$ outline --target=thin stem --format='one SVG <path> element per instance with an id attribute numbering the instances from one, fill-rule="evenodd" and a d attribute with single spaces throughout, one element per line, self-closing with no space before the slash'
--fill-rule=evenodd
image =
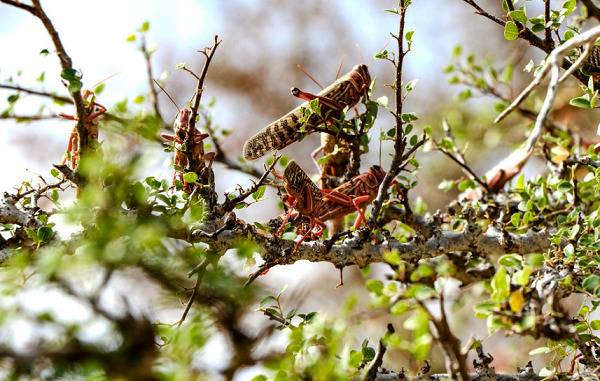
<path id="1" fill-rule="evenodd" d="M 395 67 L 396 71 L 396 75 L 394 87 L 396 103 L 395 112 L 393 113 L 395 120 L 395 129 L 394 152 L 390 168 L 382 182 L 379 188 L 378 194 L 373 204 L 373 209 L 370 223 L 374 225 L 378 218 L 384 202 L 389 196 L 389 188 L 395 178 L 399 172 L 402 164 L 406 142 L 403 128 L 402 113 L 403 108 L 402 77 L 403 61 L 406 54 L 403 48 L 404 36 L 405 20 L 407 8 L 401 0 L 399 6 L 399 28 L 398 35 L 393 37 L 397 40 L 397 47 L 398 55 Z"/>
<path id="2" fill-rule="evenodd" d="M 73 104 L 73 100 L 67 97 L 58 95 L 48 92 L 30 89 L 19 86 L 18 85 L 0 84 L 0 89 L 4 89 L 15 90 L 19 92 L 23 92 L 28 94 L 46 97 L 50 98 L 54 100 L 66 103 Z"/>
<path id="3" fill-rule="evenodd" d="M 141 50 L 143 54 L 145 60 L 146 72 L 148 82 L 149 90 L 149 95 L 150 101 L 152 105 L 156 116 L 161 120 L 163 120 L 162 116 L 160 112 L 158 93 L 154 84 L 152 62 L 151 58 L 151 54 L 147 48 L 145 36 L 142 36 L 141 41 Z"/>

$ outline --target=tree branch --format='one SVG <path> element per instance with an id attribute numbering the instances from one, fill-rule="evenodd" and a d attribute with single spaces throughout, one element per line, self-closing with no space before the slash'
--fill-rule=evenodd
<path id="1" fill-rule="evenodd" d="M 46 97 L 48 97 L 54 100 L 66 103 L 73 104 L 73 100 L 67 97 L 58 95 L 48 92 L 41 91 L 30 89 L 15 85 L 5 84 L 0 84 L 0 89 L 4 89 L 15 90 L 19 92 L 23 92 L 28 94 Z"/>
<path id="2" fill-rule="evenodd" d="M 142 35 L 141 40 L 141 44 L 140 49 L 144 57 L 146 69 L 146 73 L 148 82 L 149 90 L 149 95 L 150 101 L 153 107 L 155 115 L 165 124 L 162 116 L 160 112 L 158 93 L 154 85 L 153 70 L 152 66 L 151 53 L 148 51 L 145 37 L 146 36 Z"/>
<path id="3" fill-rule="evenodd" d="M 527 41 L 531 45 L 536 47 L 549 54 L 554 48 L 554 44 L 551 39 L 549 44 L 527 28 L 520 30 L 519 37 Z M 505 26 L 506 22 L 490 14 L 484 10 L 473 0 L 462 0 L 476 9 L 476 13 L 485 17 L 493 21 L 497 24 L 503 27 Z M 572 73 L 582 84 L 587 84 L 588 77 L 578 71 Z M 568 70 L 571 65 L 568 61 L 563 61 L 561 67 Z"/>
<path id="4" fill-rule="evenodd" d="M 399 173 L 406 144 L 402 118 L 403 97 L 402 90 L 402 77 L 403 63 L 406 53 L 403 48 L 405 21 L 407 8 L 402 0 L 399 1 L 399 28 L 398 35 L 394 37 L 397 42 L 398 57 L 395 65 L 396 75 L 394 87 L 395 93 L 396 108 L 393 114 L 395 118 L 395 129 L 394 152 L 391 165 L 379 188 L 377 196 L 373 203 L 372 215 L 369 222 L 373 225 L 375 225 L 381 211 L 383 204 L 389 196 L 388 192 L 392 182 Z"/>
<path id="5" fill-rule="evenodd" d="M 204 87 L 204 82 L 207 72 L 216 50 L 221 41 L 215 35 L 213 44 L 211 48 L 206 48 L 200 52 L 207 57 L 201 74 L 197 81 L 197 86 L 196 91 L 194 97 L 194 102 L 191 108 L 192 113 L 190 121 L 190 128 L 191 132 L 195 128 L 196 120 L 198 116 L 198 112 L 203 91 Z"/>
<path id="6" fill-rule="evenodd" d="M 36 16 L 34 7 L 30 5 L 24 4 L 17 0 L 0 0 L 3 3 L 22 9 Z"/>
<path id="7" fill-rule="evenodd" d="M 593 2 L 593 0 L 581 0 L 581 3 L 583 3 L 587 9 L 589 14 L 593 17 L 600 21 L 600 8 L 597 7 Z"/>
<path id="8" fill-rule="evenodd" d="M 222 205 L 222 214 L 233 210 L 237 204 L 244 201 L 248 197 L 252 194 L 257 191 L 260 186 L 266 181 L 267 177 L 271 172 L 279 160 L 281 156 L 275 156 L 271 164 L 265 171 L 258 181 L 254 183 L 251 187 L 237 196 L 231 199 L 226 199 Z"/>
<path id="9" fill-rule="evenodd" d="M 281 239 L 258 231 L 254 226 L 237 219 L 236 227 L 222 231 L 216 238 L 204 232 L 216 230 L 215 226 L 201 227 L 191 232 L 184 230 L 170 231 L 169 236 L 191 242 L 203 242 L 209 245 L 214 252 L 222 254 L 234 246 L 243 237 L 253 240 L 262 250 L 262 256 L 268 267 L 291 264 L 301 260 L 316 262 L 330 262 L 337 268 L 355 265 L 361 268 L 371 263 L 385 262 L 384 254 L 392 250 L 396 250 L 401 258 L 409 262 L 418 258 L 430 258 L 450 252 L 474 252 L 481 256 L 498 255 L 508 253 L 525 254 L 535 252 L 542 252 L 550 248 L 550 232 L 546 230 L 537 231 L 531 230 L 522 234 L 500 231 L 490 225 L 485 232 L 474 228 L 459 232 L 440 230 L 435 220 L 425 222 L 421 230 L 431 235 L 404 243 L 391 238 L 377 244 L 367 242 L 358 234 L 346 239 L 341 244 L 329 245 L 321 241 L 303 242 L 293 256 L 291 254 L 295 241 Z"/>
<path id="10" fill-rule="evenodd" d="M 3 2 L 25 10 L 33 14 L 40 20 L 47 31 L 52 41 L 57 53 L 63 73 L 74 71 L 72 61 L 65 49 L 57 31 L 52 22 L 43 9 L 39 0 L 32 0 L 32 6 L 22 4 L 16 1 L 2 0 Z M 76 108 L 77 118 L 77 123 L 76 130 L 78 135 L 79 149 L 79 155 L 82 156 L 91 148 L 91 139 L 85 126 L 86 112 L 80 90 L 78 89 L 70 92 L 72 98 Z"/>

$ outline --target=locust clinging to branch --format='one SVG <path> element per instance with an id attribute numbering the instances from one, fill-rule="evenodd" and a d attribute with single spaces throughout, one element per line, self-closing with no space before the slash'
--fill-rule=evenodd
<path id="1" fill-rule="evenodd" d="M 315 238 L 321 235 L 325 226 L 324 222 L 333 219 L 340 218 L 357 210 L 358 214 L 353 228 L 358 228 L 366 219 L 364 215 L 364 209 L 376 196 L 380 185 L 386 174 L 380 166 L 372 166 L 368 172 L 359 175 L 333 189 L 320 189 L 310 178 L 295 161 L 291 161 L 286 168 L 283 176 L 275 175 L 283 179 L 286 192 L 283 198 L 284 203 L 290 207 L 288 211 L 282 218 L 282 222 L 276 234 L 280 234 L 290 219 L 298 219 L 300 225 L 297 230 L 302 239 L 295 245 L 294 252 L 298 249 L 300 243 L 309 237 Z M 308 227 L 304 226 L 304 219 L 308 219 Z"/>
<path id="2" fill-rule="evenodd" d="M 341 113 L 346 107 L 350 108 L 356 105 L 362 96 L 367 93 L 371 80 L 366 64 L 361 64 L 353 67 L 351 71 L 347 73 L 315 95 L 303 91 L 297 88 L 292 88 L 292 94 L 306 101 L 282 117 L 265 127 L 246 142 L 243 148 L 243 155 L 245 159 L 256 160 L 271 151 L 283 149 L 294 142 L 300 140 L 307 134 L 311 133 L 321 124 L 337 119 Z M 310 107 L 310 101 L 317 99 L 321 111 L 319 116 L 315 113 L 309 115 L 308 120 L 303 120 Z"/>

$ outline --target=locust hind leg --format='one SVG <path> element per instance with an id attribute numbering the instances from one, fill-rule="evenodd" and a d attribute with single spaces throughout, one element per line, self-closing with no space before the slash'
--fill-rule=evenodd
<path id="1" fill-rule="evenodd" d="M 303 91 L 296 87 L 294 87 L 290 90 L 292 95 L 308 102 L 309 102 L 315 99 L 319 99 L 319 101 L 331 108 L 337 110 L 341 110 L 344 108 L 343 105 L 332 99 L 307 92 Z"/>
<path id="2" fill-rule="evenodd" d="M 310 220 L 309 226 L 305 233 L 301 235 L 300 239 L 294 246 L 294 248 L 291 254 L 292 255 L 296 253 L 300 246 L 310 235 L 311 239 L 315 239 L 321 236 L 326 225 L 323 222 L 316 218 L 311 217 Z M 312 231 L 317 227 L 317 232 Z"/>
<path id="3" fill-rule="evenodd" d="M 364 196 L 359 196 L 352 199 L 352 202 L 359 214 L 356 219 L 354 225 L 354 229 L 358 229 L 363 222 L 367 220 L 364 214 L 364 209 L 360 207 L 360 203 L 361 204 L 369 200 L 371 196 L 367 195 L 362 195 Z"/>
<path id="4" fill-rule="evenodd" d="M 207 163 L 208 161 L 207 168 L 209 169 L 211 168 L 213 163 L 216 156 L 216 153 L 214 152 L 209 152 L 204 154 L 204 159 Z"/>

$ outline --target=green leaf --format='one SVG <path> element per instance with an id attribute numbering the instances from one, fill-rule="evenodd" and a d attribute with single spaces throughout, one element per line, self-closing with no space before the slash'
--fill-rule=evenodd
<path id="1" fill-rule="evenodd" d="M 511 217 L 511 223 L 514 227 L 518 227 L 519 226 L 521 221 L 521 217 L 520 213 L 516 212 L 518 213 L 514 213 Z"/>
<path id="2" fill-rule="evenodd" d="M 600 330 L 600 320 L 592 320 L 590 323 L 590 327 L 594 330 Z"/>
<path id="3" fill-rule="evenodd" d="M 392 250 L 384 253 L 384 260 L 389 263 L 393 265 L 399 265 L 403 262 L 399 254 L 396 250 Z"/>
<path id="4" fill-rule="evenodd" d="M 401 114 L 401 119 L 405 122 L 410 122 L 418 120 L 418 117 L 416 113 L 412 112 L 408 113 L 405 113 Z"/>
<path id="5" fill-rule="evenodd" d="M 48 49 L 42 49 L 39 54 L 43 56 L 47 56 L 49 53 Z"/>
<path id="6" fill-rule="evenodd" d="M 260 185 L 257 190 L 252 194 L 252 198 L 256 201 L 260 200 L 264 195 L 266 190 L 266 185 Z"/>
<path id="7" fill-rule="evenodd" d="M 388 107 L 389 101 L 387 96 L 383 96 L 376 99 L 377 104 L 382 107 Z"/>
<path id="8" fill-rule="evenodd" d="M 582 283 L 582 287 L 586 290 L 587 290 L 593 293 L 599 286 L 600 288 L 600 276 L 593 274 L 585 278 Z"/>
<path id="9" fill-rule="evenodd" d="M 373 360 L 375 357 L 376 351 L 371 347 L 366 346 L 362 348 L 362 350 L 363 358 L 365 362 L 369 362 Z"/>
<path id="10" fill-rule="evenodd" d="M 547 347 L 539 347 L 530 351 L 529 354 L 531 356 L 540 354 L 544 354 L 551 353 L 553 350 Z"/>
<path id="11" fill-rule="evenodd" d="M 569 104 L 575 107 L 583 108 L 586 109 L 590 109 L 591 105 L 587 95 L 582 96 L 573 98 L 569 101 Z"/>
<path id="12" fill-rule="evenodd" d="M 504 35 L 505 39 L 510 41 L 513 40 L 517 39 L 519 36 L 519 32 L 516 23 L 513 21 L 509 21 L 505 23 L 504 31 Z"/>
<path id="13" fill-rule="evenodd" d="M 459 44 L 457 44 L 453 49 L 453 50 L 452 54 L 453 58 L 458 58 L 462 53 L 462 46 Z"/>
<path id="14" fill-rule="evenodd" d="M 472 96 L 472 90 L 470 89 L 464 89 L 466 90 L 462 90 L 458 95 L 458 100 L 462 102 L 467 100 L 471 98 Z"/>
<path id="15" fill-rule="evenodd" d="M 526 12 L 524 6 L 523 8 L 512 11 L 511 11 L 507 14 L 515 21 L 519 22 L 524 25 L 526 24 L 527 20 Z"/>
<path id="16" fill-rule="evenodd" d="M 42 242 L 47 242 L 51 240 L 54 235 L 54 231 L 49 227 L 47 226 L 43 226 L 39 228 L 38 227 L 37 234 L 38 239 Z"/>
<path id="17" fill-rule="evenodd" d="M 105 85 L 106 84 L 102 83 L 100 84 L 94 88 L 93 92 L 97 95 L 101 94 L 104 90 L 105 89 Z"/>
<path id="18" fill-rule="evenodd" d="M 135 34 L 131 34 L 126 38 L 126 42 L 135 42 L 137 38 Z"/>
<path id="19" fill-rule="evenodd" d="M 453 140 L 447 137 L 443 137 L 440 143 L 440 146 L 445 149 L 450 151 L 454 150 L 454 144 Z"/>
<path id="20" fill-rule="evenodd" d="M 506 254 L 508 255 L 503 255 L 499 258 L 498 263 L 506 267 L 515 267 L 520 268 L 522 264 L 522 257 L 516 254 Z"/>
<path id="21" fill-rule="evenodd" d="M 370 279 L 366 281 L 366 288 L 371 292 L 376 294 L 380 294 L 382 292 L 383 288 L 383 283 L 379 280 L 374 279 Z"/>
<path id="22" fill-rule="evenodd" d="M 502 73 L 502 82 L 506 83 L 510 83 L 512 81 L 513 75 L 513 71 L 514 67 L 512 63 L 509 63 L 504 69 Z"/>
<path id="23" fill-rule="evenodd" d="M 187 183 L 196 183 L 198 180 L 198 175 L 194 172 L 186 172 L 183 176 L 183 180 Z"/>
<path id="24" fill-rule="evenodd" d="M 563 250 L 564 254 L 568 257 L 572 257 L 574 254 L 574 247 L 572 243 L 567 244 Z"/>
<path id="25" fill-rule="evenodd" d="M 565 11 L 563 16 L 567 16 L 572 13 L 575 9 L 577 4 L 576 5 L 576 0 L 567 0 L 563 3 L 562 7 Z"/>
<path id="26" fill-rule="evenodd" d="M 261 299 L 259 303 L 260 307 L 264 307 L 271 303 L 277 303 L 277 299 L 273 296 L 266 296 L 265 298 Z"/>
<path id="27" fill-rule="evenodd" d="M 380 51 L 374 55 L 374 58 L 379 59 L 388 59 L 389 53 L 386 49 Z"/>
<path id="28" fill-rule="evenodd" d="M 403 314 L 411 309 L 411 305 L 406 301 L 402 300 L 400 300 L 391 307 L 390 311 L 393 315 L 398 316 L 403 315 Z"/>
<path id="29" fill-rule="evenodd" d="M 506 270 L 503 266 L 496 273 L 492 279 L 491 284 L 493 292 L 491 296 L 491 299 L 496 302 L 501 302 L 507 299 L 510 293 L 510 280 Z"/>
<path id="30" fill-rule="evenodd" d="M 144 21 L 140 27 L 138 28 L 138 32 L 143 33 L 147 32 L 149 30 L 150 26 L 150 25 L 149 21 Z"/>
<path id="31" fill-rule="evenodd" d="M 414 90 L 415 87 L 419 80 L 418 79 L 414 79 L 407 83 L 405 86 L 406 91 L 409 92 L 413 90 Z"/>
<path id="32" fill-rule="evenodd" d="M 459 191 L 464 191 L 468 189 L 476 188 L 476 184 L 473 180 L 469 179 L 465 179 L 459 183 L 458 188 Z"/>
<path id="33" fill-rule="evenodd" d="M 438 189 L 445 191 L 449 191 L 454 187 L 455 183 L 454 181 L 448 180 L 444 180 L 438 185 Z"/>

